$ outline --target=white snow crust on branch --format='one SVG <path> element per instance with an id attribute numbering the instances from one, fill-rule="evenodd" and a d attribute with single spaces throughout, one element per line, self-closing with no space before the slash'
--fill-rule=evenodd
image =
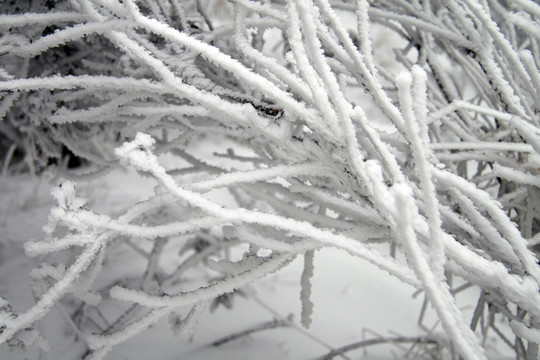
<path id="1" fill-rule="evenodd" d="M 130 306 L 104 329 L 86 328 L 70 319 L 87 344 L 88 358 L 101 359 L 114 348 L 169 315 L 173 332 L 190 338 L 202 313 L 302 256 L 305 265 L 300 278 L 301 325 L 309 329 L 318 308 L 311 296 L 318 269 L 315 253 L 326 247 L 342 249 L 359 261 L 367 261 L 423 294 L 434 309 L 444 332 L 436 343 L 439 353 L 470 359 L 487 359 L 488 327 L 514 349 L 517 359 L 537 358 L 540 329 L 540 275 L 538 238 L 540 231 L 540 8 L 534 1 L 380 0 L 335 1 L 307 0 L 209 2 L 209 6 L 226 6 L 231 18 L 214 18 L 200 0 L 66 0 L 57 2 L 50 11 L 36 5 L 18 13 L 0 5 L 0 136 L 10 141 L 3 164 L 4 172 L 55 170 L 59 184 L 51 192 L 55 201 L 41 239 L 26 242 L 25 252 L 46 262 L 33 270 L 35 305 L 17 314 L 8 302 L 0 297 L 0 342 L 23 347 L 34 343 L 47 347 L 37 329 L 40 320 L 71 293 L 81 307 L 102 308 L 105 299 Z M 104 176 L 112 169 L 131 166 L 157 183 L 153 195 L 113 215 L 98 211 L 77 195 L 77 183 Z M 95 281 L 115 259 L 114 247 L 125 247 L 141 258 L 143 277 L 131 282 L 112 276 L 109 286 L 96 290 Z M 467 319 L 458 306 L 456 277 L 480 291 L 473 319 Z M 181 284 L 186 271 L 197 269 L 206 285 L 187 290 Z M 86 169 L 68 169 L 65 154 L 84 160 Z M 219 190 L 234 198 L 231 204 L 222 204 L 209 195 Z M 381 31 L 392 32 L 398 40 L 378 40 Z M 64 264 L 47 264 L 52 255 L 66 258 Z M 230 250 L 244 251 L 241 261 L 232 261 Z M 494 321 L 516 337 L 510 342 Z M 199 144 L 213 144 L 211 155 Z M 177 267 L 164 266 L 172 255 Z M 174 312 L 188 309 L 183 318 Z"/>

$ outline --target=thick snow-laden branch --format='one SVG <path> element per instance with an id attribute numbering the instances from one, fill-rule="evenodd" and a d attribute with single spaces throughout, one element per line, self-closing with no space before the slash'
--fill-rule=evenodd
<path id="1" fill-rule="evenodd" d="M 394 220 L 396 224 L 396 230 L 400 235 L 412 266 L 423 283 L 427 295 L 433 305 L 444 328 L 453 340 L 461 355 L 468 359 L 487 359 L 474 333 L 466 324 L 461 314 L 454 301 L 446 283 L 437 278 L 434 272 L 438 270 L 438 263 L 430 267 L 420 247 L 413 228 L 411 224 L 412 220 L 411 212 L 414 212 L 414 205 L 411 200 L 411 196 L 408 192 L 407 187 L 400 184 L 395 184 L 391 191 L 395 197 L 395 209 L 391 209 L 394 215 Z M 404 213 L 402 209 L 407 209 Z"/>
<path id="2" fill-rule="evenodd" d="M 411 97 L 411 85 L 413 79 L 408 73 L 400 74 L 396 80 L 399 93 L 400 102 L 405 120 L 405 126 L 412 150 L 412 153 L 416 166 L 415 170 L 419 179 L 419 185 L 425 196 L 426 211 L 429 225 L 431 244 L 430 244 L 432 263 L 431 267 L 437 276 L 442 280 L 444 276 L 444 265 L 445 259 L 440 216 L 438 206 L 439 204 L 436 195 L 433 180 L 430 169 L 431 165 L 428 161 L 427 142 L 427 131 L 425 120 L 427 110 L 425 96 L 426 76 L 423 70 L 416 66 L 413 68 L 414 84 L 414 90 Z"/>

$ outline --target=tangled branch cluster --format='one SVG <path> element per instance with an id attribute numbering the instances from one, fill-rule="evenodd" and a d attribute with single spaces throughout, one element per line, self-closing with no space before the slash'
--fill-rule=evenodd
<path id="1" fill-rule="evenodd" d="M 24 313 L 13 313 L 7 301 L 1 301 L 0 341 L 17 345 L 43 342 L 33 325 L 70 293 L 85 307 L 99 308 L 105 298 L 133 304 L 110 327 L 98 329 L 82 322 L 77 324 L 87 335 L 88 358 L 101 359 L 110 349 L 182 307 L 192 307 L 187 316 L 172 323 L 175 330 L 189 335 L 207 304 L 286 266 L 292 259 L 303 255 L 305 267 L 301 280 L 302 324 L 308 328 L 313 307 L 309 297 L 314 255 L 322 247 L 336 247 L 373 264 L 422 292 L 435 309 L 444 330 L 435 337 L 439 348 L 454 349 L 465 359 L 486 359 L 482 338 L 500 317 L 516 336 L 513 340 L 496 331 L 522 358 L 536 358 L 540 341 L 540 268 L 538 261 L 540 205 L 540 74 L 540 6 L 529 0 L 369 0 L 346 2 L 322 0 L 259 1 L 237 0 L 206 7 L 197 1 L 157 0 L 72 0 L 49 4 L 50 10 L 33 8 L 6 11 L 0 17 L 1 138 L 6 155 L 3 169 L 38 169 L 56 164 L 58 176 L 68 180 L 52 191 L 58 205 L 52 208 L 44 240 L 25 243 L 29 256 L 66 252 L 74 259 L 63 265 L 44 264 L 33 272 L 36 304 Z M 122 164 L 154 177 L 158 184 L 154 196 L 131 206 L 116 217 L 89 210 L 75 192 L 75 182 L 101 175 Z M 97 291 L 92 287 L 114 246 L 134 248 L 146 261 L 144 275 L 135 287 L 122 283 Z M 466 320 L 455 302 L 452 278 L 458 276 L 482 290 L 472 320 Z M 188 292 L 179 283 L 185 270 L 201 263 L 224 277 Z M 392 50 L 396 60 L 390 68 L 372 45 L 371 29 L 383 27 L 401 39 Z M 167 248 L 183 249 L 176 270 L 167 273 L 161 265 Z M 237 206 L 224 206 L 205 195 L 215 189 L 227 189 Z M 203 158 L 198 144 L 205 138 L 230 148 Z M 240 244 L 250 244 L 240 261 L 229 261 L 227 249 Z M 85 160 L 88 166 L 71 171 L 63 160 L 66 153 Z M 342 18 L 353 17 L 357 28 L 345 28 Z M 165 155 L 177 159 L 175 168 L 164 164 Z M 142 244 L 152 244 L 150 251 L 141 250 Z M 229 13 L 217 18 L 215 9 Z"/>

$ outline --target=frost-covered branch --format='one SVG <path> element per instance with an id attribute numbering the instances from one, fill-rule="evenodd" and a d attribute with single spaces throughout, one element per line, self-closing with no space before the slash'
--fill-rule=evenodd
<path id="1" fill-rule="evenodd" d="M 70 0 L 56 2 L 52 9 L 33 5 L 17 12 L 0 4 L 0 148 L 4 151 L 2 173 L 55 171 L 59 184 L 52 192 L 57 204 L 51 210 L 43 239 L 26 242 L 28 256 L 64 256 L 65 264 L 45 264 L 33 271 L 35 305 L 17 314 L 0 298 L 0 342 L 44 345 L 34 325 L 70 293 L 83 305 L 99 311 L 105 299 L 130 306 L 103 328 L 77 328 L 86 338 L 90 357 L 101 359 L 113 348 L 170 314 L 173 332 L 190 335 L 208 303 L 228 304 L 237 290 L 281 269 L 299 255 L 305 259 L 301 282 L 302 323 L 307 329 L 318 306 L 311 298 L 316 252 L 326 247 L 342 249 L 359 261 L 367 261 L 421 292 L 433 306 L 445 332 L 435 340 L 430 334 L 360 342 L 337 350 L 327 356 L 384 341 L 433 343 L 450 354 L 454 349 L 465 359 L 485 359 L 486 333 L 476 329 L 481 320 L 504 340 L 499 325 L 528 345 L 527 356 L 537 357 L 540 320 L 540 276 L 538 236 L 540 227 L 540 46 L 540 7 L 532 1 L 414 1 L 372 0 L 343 1 L 315 0 L 208 2 L 208 9 L 200 1 Z M 131 166 L 157 184 L 153 195 L 114 214 L 97 211 L 76 195 L 76 183 L 106 175 L 111 169 Z M 117 246 L 137 254 L 138 280 L 116 279 L 99 291 L 94 284 L 114 259 Z M 452 287 L 455 276 L 480 289 L 480 298 L 471 323 L 460 310 Z M 197 269 L 204 285 L 188 290 L 181 281 L 188 269 Z M 223 19 L 215 15 L 210 6 L 220 6 L 232 16 Z M 223 204 L 211 196 L 218 191 L 233 200 Z M 77 159 L 84 168 L 71 170 L 69 160 Z M 241 260 L 231 260 L 232 250 L 241 252 Z M 174 312 L 189 309 L 183 318 Z"/>

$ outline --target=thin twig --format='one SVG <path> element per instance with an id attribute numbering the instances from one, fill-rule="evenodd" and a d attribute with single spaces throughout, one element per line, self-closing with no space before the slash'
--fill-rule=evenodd
<path id="1" fill-rule="evenodd" d="M 288 327 L 291 323 L 291 318 L 284 319 L 275 319 L 271 321 L 259 324 L 245 330 L 231 334 L 215 341 L 210 345 L 217 347 L 255 333 L 267 330 L 283 327 Z"/>
<path id="2" fill-rule="evenodd" d="M 435 345 L 439 344 L 435 338 L 423 336 L 412 337 L 396 336 L 398 337 L 382 338 L 378 338 L 365 340 L 353 343 L 334 350 L 316 359 L 317 360 L 325 360 L 332 359 L 336 356 L 340 355 L 344 353 L 364 347 L 382 344 L 403 343 L 416 343 L 430 345 Z"/>

